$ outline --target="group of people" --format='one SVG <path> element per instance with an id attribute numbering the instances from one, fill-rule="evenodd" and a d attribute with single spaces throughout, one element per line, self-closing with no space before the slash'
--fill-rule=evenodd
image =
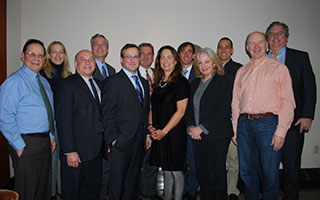
<path id="1" fill-rule="evenodd" d="M 226 37 L 219 39 L 216 52 L 210 48 L 199 48 L 190 42 L 184 42 L 176 49 L 169 45 L 162 46 L 156 54 L 154 68 L 151 68 L 155 55 L 153 46 L 149 43 L 123 45 L 120 54 L 121 69 L 117 74 L 113 67 L 105 62 L 109 49 L 109 43 L 104 35 L 98 34 L 91 37 L 91 50 L 81 50 L 75 55 L 74 62 L 76 73 L 72 74 L 69 69 L 69 60 L 65 46 L 59 41 L 52 42 L 46 51 L 42 42 L 33 38 L 26 42 L 21 53 L 22 67 L 7 78 L 0 88 L 0 130 L 9 142 L 8 149 L 13 161 L 15 176 L 15 189 L 24 200 L 48 199 L 60 192 L 65 200 L 92 199 L 103 200 L 162 199 L 157 192 L 157 179 L 159 167 L 164 173 L 164 200 L 196 199 L 198 191 L 202 200 L 223 199 L 237 200 L 240 192 L 237 187 L 239 172 L 244 186 L 245 198 L 249 200 L 263 199 L 278 199 L 279 183 L 279 164 L 283 162 L 284 178 L 284 199 L 298 199 L 300 165 L 305 132 L 310 130 L 315 111 L 316 97 L 315 77 L 307 53 L 286 47 L 290 30 L 286 24 L 276 21 L 270 24 L 265 33 L 253 32 L 247 36 L 245 46 L 250 62 L 243 66 L 231 59 L 234 51 L 232 40 Z M 260 192 L 259 181 L 263 185 Z"/>

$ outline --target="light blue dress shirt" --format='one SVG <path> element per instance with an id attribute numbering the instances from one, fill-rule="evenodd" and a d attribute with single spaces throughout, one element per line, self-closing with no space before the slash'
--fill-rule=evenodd
<path id="1" fill-rule="evenodd" d="M 142 89 L 143 97 L 145 97 L 144 93 L 144 89 L 139 76 L 138 75 L 137 70 L 135 74 L 133 74 L 124 68 L 122 68 L 122 69 L 128 77 L 133 85 L 135 89 L 136 87 L 135 79 L 131 77 L 133 76 L 131 75 L 136 75 L 138 78 L 141 89 Z"/>
<path id="2" fill-rule="evenodd" d="M 36 77 L 37 74 L 30 70 L 27 66 L 23 65 L 23 66 L 7 78 L 0 88 L 0 130 L 6 138 L 11 146 L 17 151 L 26 146 L 21 134 L 48 132 L 49 130 L 49 125 L 47 112 Z M 49 84 L 45 78 L 40 75 L 40 79 L 46 91 L 53 110 L 53 94 Z M 54 138 L 52 132 L 49 137 Z"/>
<path id="3" fill-rule="evenodd" d="M 285 63 L 286 53 L 286 47 L 283 47 L 283 48 L 279 50 L 279 52 L 277 56 L 277 61 L 278 61 L 284 64 Z M 271 48 L 268 54 L 268 57 L 271 58 L 273 58 L 274 54 L 272 54 L 272 51 Z"/>

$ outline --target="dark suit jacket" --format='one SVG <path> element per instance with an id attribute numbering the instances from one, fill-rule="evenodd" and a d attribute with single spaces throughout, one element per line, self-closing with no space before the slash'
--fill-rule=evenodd
<path id="1" fill-rule="evenodd" d="M 56 119 L 59 137 L 60 147 L 60 151 L 62 155 L 71 152 L 78 152 L 81 161 L 87 161 L 93 159 L 100 153 L 101 147 L 103 128 L 102 128 L 100 112 L 95 102 L 93 95 L 82 77 L 77 73 L 61 81 L 57 94 L 55 112 L 56 110 Z M 95 80 L 97 84 L 99 84 L 99 80 Z"/>
<path id="2" fill-rule="evenodd" d="M 290 48 L 286 48 L 286 55 L 285 64 L 288 68 L 292 79 L 293 90 L 296 104 L 296 108 L 294 112 L 294 120 L 291 128 L 293 128 L 297 120 L 302 117 L 305 118 L 309 118 L 313 119 L 314 118 L 316 99 L 316 89 L 315 76 L 313 72 L 308 53 Z M 300 127 L 295 127 L 298 128 Z"/>
<path id="3" fill-rule="evenodd" d="M 192 66 L 188 80 L 189 84 L 190 83 L 196 78 L 194 71 L 194 66 Z"/>
<path id="4" fill-rule="evenodd" d="M 235 62 L 231 59 L 224 65 L 225 72 L 224 76 L 229 80 L 232 86 L 233 86 L 236 73 L 238 69 L 242 66 L 243 66 L 242 64 Z"/>
<path id="5" fill-rule="evenodd" d="M 96 63 L 96 68 L 92 76 L 94 76 L 92 77 L 100 81 L 103 81 L 103 78 L 101 73 L 99 69 L 98 68 L 97 64 Z M 110 76 L 114 74 L 115 74 L 115 70 L 112 66 L 107 63 L 106 64 L 109 75 Z"/>
<path id="6" fill-rule="evenodd" d="M 201 98 L 200 103 L 200 113 L 199 121 L 209 132 L 208 136 L 203 133 L 201 135 L 202 139 L 212 139 L 232 137 L 233 135 L 231 120 L 231 106 L 232 94 L 231 85 L 227 78 L 223 76 L 216 74 L 211 81 L 207 87 Z M 201 79 L 197 77 L 191 84 L 191 94 L 186 111 L 186 123 L 187 127 L 191 126 L 195 126 L 194 111 L 194 100 L 193 102 L 194 95 L 200 83 Z"/>
<path id="7" fill-rule="evenodd" d="M 117 140 L 115 147 L 122 152 L 131 152 L 141 147 L 143 151 L 143 142 L 145 139 L 147 131 L 148 115 L 150 108 L 150 99 L 148 82 L 139 75 L 144 91 L 144 100 L 143 107 L 140 103 L 135 88 L 123 70 L 105 80 L 102 92 L 102 117 L 106 144 L 110 144 L 115 140 Z M 140 142 L 142 146 L 138 147 Z"/>

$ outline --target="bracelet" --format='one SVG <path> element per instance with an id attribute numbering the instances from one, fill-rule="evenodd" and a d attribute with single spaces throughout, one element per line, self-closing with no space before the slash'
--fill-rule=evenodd
<path id="1" fill-rule="evenodd" d="M 146 126 L 149 127 L 151 125 L 152 127 L 152 124 L 149 124 Z"/>

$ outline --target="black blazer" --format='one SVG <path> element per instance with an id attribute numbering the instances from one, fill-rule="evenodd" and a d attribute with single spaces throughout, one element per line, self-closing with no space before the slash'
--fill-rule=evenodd
<path id="1" fill-rule="evenodd" d="M 226 77 L 216 74 L 211 81 L 204 92 L 201 98 L 200 103 L 200 115 L 199 119 L 201 124 L 209 131 L 209 135 L 201 134 L 202 139 L 210 139 L 225 138 L 232 137 L 233 135 L 231 120 L 231 107 L 232 93 L 231 84 Z M 201 79 L 197 77 L 191 84 L 191 96 L 188 102 L 186 113 L 186 121 L 187 127 L 191 126 L 195 126 L 194 111 L 194 105 L 193 101 L 194 95 L 200 83 Z"/>
<path id="2" fill-rule="evenodd" d="M 229 80 L 232 86 L 233 86 L 235 77 L 237 71 L 242 65 L 242 64 L 235 62 L 231 59 L 224 65 L 225 72 L 224 76 Z"/>
<path id="3" fill-rule="evenodd" d="M 96 67 L 94 72 L 92 76 L 94 76 L 92 77 L 100 81 L 103 81 L 103 78 L 101 73 L 99 69 L 98 68 L 97 64 L 96 63 Z M 109 75 L 110 76 L 114 74 L 115 74 L 115 70 L 112 66 L 107 63 L 104 64 L 106 64 Z"/>
<path id="4" fill-rule="evenodd" d="M 292 129 L 297 120 L 302 117 L 305 118 L 309 118 L 313 119 L 314 118 L 316 99 L 316 85 L 314 72 L 313 72 L 308 53 L 301 51 L 289 48 L 287 48 L 286 51 L 285 65 L 288 67 L 292 80 L 293 90 L 296 104 L 296 108 L 294 112 L 294 120 L 291 127 Z M 298 128 L 300 127 L 295 127 Z"/>
<path id="5" fill-rule="evenodd" d="M 115 146 L 119 151 L 126 152 L 131 152 L 141 147 L 143 151 L 143 142 L 145 139 L 147 131 L 148 115 L 150 108 L 150 99 L 148 82 L 139 75 L 144 91 L 144 101 L 142 106 L 140 103 L 135 88 L 123 70 L 107 79 L 106 80 L 102 90 L 102 116 L 104 131 L 104 136 L 106 144 L 110 144 L 115 140 L 117 140 Z"/>
<path id="6" fill-rule="evenodd" d="M 61 153 L 63 155 L 70 152 L 78 152 L 81 161 L 87 161 L 93 159 L 100 153 L 101 147 L 103 128 L 102 128 L 100 112 L 95 102 L 93 95 L 82 77 L 76 73 L 61 81 L 59 85 L 56 100 L 56 105 L 55 109 L 56 113 L 56 119 L 59 138 Z M 97 84 L 99 84 L 99 80 L 95 80 Z"/>

